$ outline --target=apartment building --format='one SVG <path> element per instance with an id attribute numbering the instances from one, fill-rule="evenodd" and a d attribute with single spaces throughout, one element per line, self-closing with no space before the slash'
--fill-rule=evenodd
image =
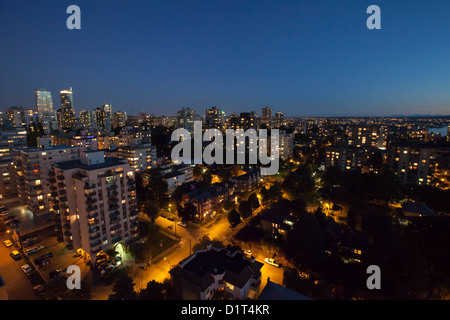
<path id="1" fill-rule="evenodd" d="M 29 206 L 34 215 L 42 215 L 50 212 L 51 204 L 50 205 L 51 194 L 49 178 L 49 170 L 53 163 L 63 161 L 70 160 L 78 158 L 78 152 L 77 148 L 63 145 L 52 145 L 50 137 L 37 137 L 37 147 L 33 147 L 20 149 L 14 149 L 14 169 L 17 192 L 23 203 Z"/>
<path id="2" fill-rule="evenodd" d="M 19 149 L 27 147 L 26 129 L 22 127 L 13 127 L 10 123 L 7 125 L 0 126 L 0 199 L 11 197 L 11 196 L 17 194 L 14 170 L 14 163 L 13 159 L 14 155 L 13 149 Z"/>
<path id="3" fill-rule="evenodd" d="M 130 165 L 131 169 L 137 172 L 142 172 L 150 169 L 156 167 L 156 161 L 157 157 L 156 152 L 156 148 L 150 144 L 137 144 L 139 145 L 121 146 L 117 148 L 117 157 L 127 159 Z"/>
<path id="4" fill-rule="evenodd" d="M 126 160 L 113 157 L 105 157 L 103 151 L 82 151 L 80 159 L 55 163 L 51 171 L 53 210 L 60 215 L 63 240 L 67 247 L 71 249 L 82 249 L 89 254 L 91 261 L 96 261 L 96 253 L 112 248 L 120 242 L 127 243 L 138 238 L 138 209 L 136 200 L 135 181 L 135 174 Z"/>
<path id="5" fill-rule="evenodd" d="M 419 185 L 425 185 L 430 184 L 432 180 L 436 157 L 435 158 L 436 149 L 431 145 L 424 143 L 412 141 L 405 142 L 394 142 L 389 146 L 388 155 L 388 163 L 391 171 L 399 177 L 401 182 Z"/>

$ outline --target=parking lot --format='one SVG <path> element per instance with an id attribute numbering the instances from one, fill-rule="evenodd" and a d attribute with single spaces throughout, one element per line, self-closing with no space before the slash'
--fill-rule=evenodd
<path id="1" fill-rule="evenodd" d="M 34 233 L 31 235 L 37 237 L 38 242 L 29 247 L 38 246 L 42 246 L 43 248 L 36 252 L 29 255 L 30 260 L 36 265 L 44 278 L 49 280 L 53 271 L 60 270 L 65 273 L 65 271 L 69 265 L 79 265 L 82 272 L 82 277 L 88 270 L 88 268 L 83 257 L 77 257 L 75 251 L 67 249 L 64 243 L 59 243 L 56 239 L 56 234 L 52 227 Z"/>

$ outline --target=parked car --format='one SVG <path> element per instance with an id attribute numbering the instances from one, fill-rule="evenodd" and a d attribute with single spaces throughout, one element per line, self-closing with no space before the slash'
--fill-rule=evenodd
<path id="1" fill-rule="evenodd" d="M 27 274 L 31 272 L 32 270 L 32 269 L 28 264 L 24 264 L 26 265 L 21 266 L 22 269 L 25 274 Z"/>
<path id="2" fill-rule="evenodd" d="M 6 240 L 3 242 L 6 247 L 10 247 L 14 244 L 9 240 Z"/>
<path id="3" fill-rule="evenodd" d="M 182 227 L 186 227 L 187 225 L 185 223 L 179 222 L 178 221 L 178 225 Z"/>
<path id="4" fill-rule="evenodd" d="M 39 284 L 40 285 L 35 286 L 33 289 L 36 295 L 41 296 L 45 291 L 45 287 L 43 285 Z"/>
<path id="5" fill-rule="evenodd" d="M 276 262 L 273 258 L 265 258 L 265 260 L 264 260 L 266 263 L 276 267 L 280 267 L 280 264 Z"/>
<path id="6" fill-rule="evenodd" d="M 19 252 L 20 251 L 15 250 L 11 252 L 10 255 L 14 260 L 20 260 L 22 258 Z"/>
<path id="7" fill-rule="evenodd" d="M 55 277 L 56 277 L 61 274 L 62 270 L 60 269 L 56 269 L 58 270 L 55 270 L 49 273 L 49 278 L 51 279 Z"/>

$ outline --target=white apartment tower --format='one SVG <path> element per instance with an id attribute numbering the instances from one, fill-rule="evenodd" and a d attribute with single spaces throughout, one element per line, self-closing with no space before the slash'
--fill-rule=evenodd
<path id="1" fill-rule="evenodd" d="M 52 186 L 54 203 L 54 211 L 60 215 L 63 238 L 66 245 L 69 249 L 82 249 L 89 254 L 91 261 L 95 261 L 97 253 L 112 248 L 120 242 L 124 243 L 134 240 L 138 237 L 138 213 L 135 188 L 135 176 L 126 160 L 113 157 L 105 157 L 103 151 L 82 151 L 80 159 L 70 161 L 55 163 L 51 173 L 55 182 Z"/>

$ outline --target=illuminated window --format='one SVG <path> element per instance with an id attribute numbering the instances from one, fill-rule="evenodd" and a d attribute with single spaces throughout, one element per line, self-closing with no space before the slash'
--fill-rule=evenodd
<path id="1" fill-rule="evenodd" d="M 225 282 L 225 285 L 228 289 L 233 290 L 234 290 L 234 285 L 231 284 L 227 282 Z"/>

